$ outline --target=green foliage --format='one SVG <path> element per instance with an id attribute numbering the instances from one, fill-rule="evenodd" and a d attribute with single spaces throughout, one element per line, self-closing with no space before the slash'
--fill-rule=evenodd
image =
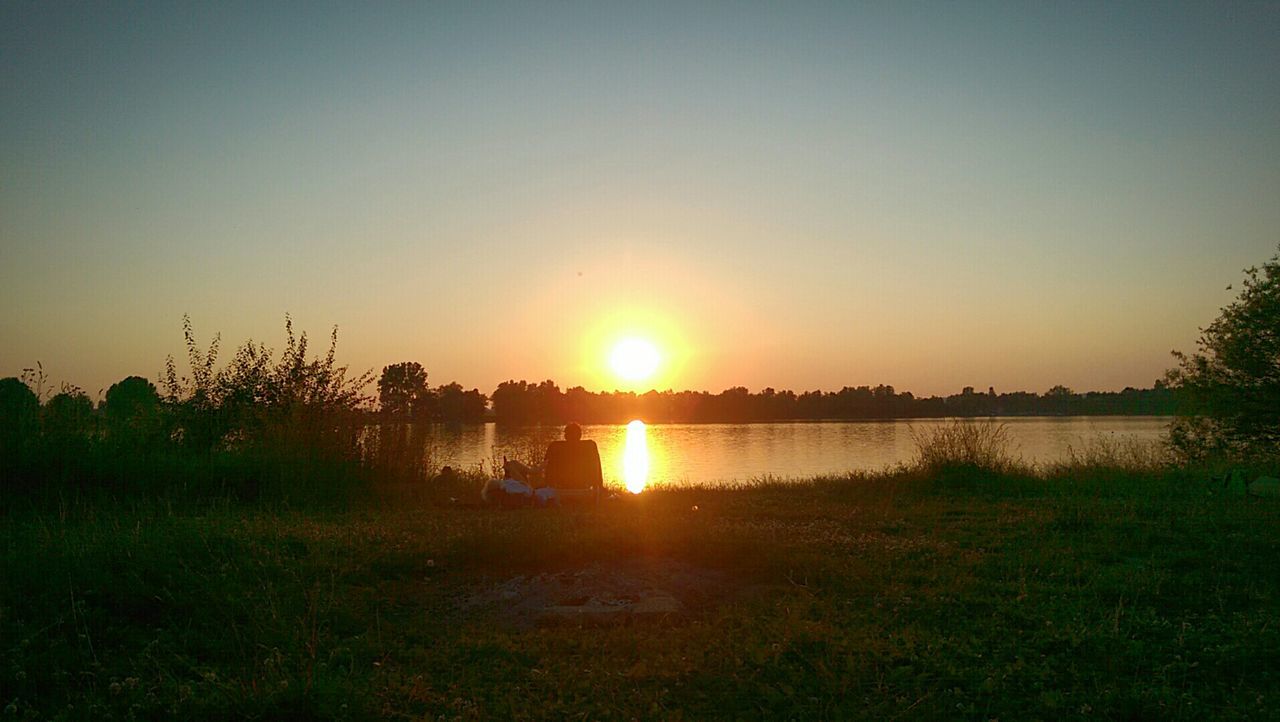
<path id="1" fill-rule="evenodd" d="M 291 320 L 286 316 L 286 346 L 280 354 L 251 340 L 240 347 L 227 365 L 218 366 L 218 338 L 206 350 L 197 345 L 189 318 L 183 324 L 189 363 L 189 375 L 179 376 L 174 360 L 168 358 L 163 397 L 149 380 L 134 375 L 110 386 L 97 415 L 87 397 L 75 387 L 65 387 L 41 408 L 39 403 L 44 374 L 31 370 L 19 379 L 0 380 L 0 474 L 11 487 L 24 488 L 45 499 L 81 490 L 105 494 L 150 494 L 300 501 L 341 502 L 363 486 L 368 468 L 362 441 L 367 424 L 369 374 L 352 377 L 335 360 L 337 329 L 333 330 L 326 354 L 309 356 L 307 334 L 295 335 Z"/>
<path id="2" fill-rule="evenodd" d="M 1073 473 L 1042 478 L 1038 495 L 938 495 L 908 474 L 874 475 L 737 491 L 694 489 L 646 492 L 582 512 L 471 510 L 395 502 L 336 514 L 267 512 L 218 506 L 172 509 L 161 503 L 114 505 L 69 498 L 57 515 L 12 510 L 0 519 L 0 696 L 16 718 L 155 719 L 652 719 L 1273 719 L 1280 675 L 1277 558 L 1280 542 L 1274 503 L 1215 495 L 1180 474 L 1083 477 Z M 500 594 L 537 578 L 571 580 L 593 567 L 611 574 L 639 570 L 685 604 L 682 616 L 604 624 L 535 625 Z"/>
<path id="3" fill-rule="evenodd" d="M 219 340 L 217 336 L 207 351 L 199 350 L 188 318 L 183 318 L 191 376 L 179 377 L 172 359 L 167 362 L 165 406 L 169 425 L 168 437 L 186 449 L 207 454 L 234 454 L 248 462 L 255 471 L 240 481 L 243 493 L 256 494 L 266 487 L 281 495 L 339 494 L 359 478 L 362 456 L 360 440 L 370 399 L 363 392 L 372 379 L 370 373 L 349 377 L 347 368 L 336 363 L 337 327 L 333 328 L 326 354 L 309 358 L 307 334 L 295 335 L 291 318 L 285 316 L 286 345 L 279 357 L 267 346 L 250 341 L 242 345 L 224 368 L 216 367 Z"/>
<path id="4" fill-rule="evenodd" d="M 1261 266 L 1246 269 L 1242 290 L 1236 300 L 1222 309 L 1218 318 L 1202 331 L 1196 354 L 1173 353 L 1180 365 L 1169 372 L 1170 383 L 1179 391 L 1181 417 L 1170 430 L 1174 447 L 1187 458 L 1223 457 L 1233 459 L 1280 458 L 1280 254 Z"/>
<path id="5" fill-rule="evenodd" d="M 266 345 L 250 341 L 238 348 L 230 364 L 219 370 L 216 366 L 219 340 L 216 336 L 208 351 L 201 352 L 192 332 L 189 319 L 183 318 L 190 363 L 190 377 L 178 377 L 171 358 L 166 373 L 167 403 L 176 414 L 175 435 L 196 446 L 218 448 L 262 444 L 282 436 L 294 440 L 301 439 L 349 451 L 354 449 L 353 424 L 359 425 L 358 412 L 365 410 L 370 399 L 363 393 L 372 376 L 368 373 L 348 379 L 348 368 L 336 364 L 337 326 L 331 332 L 329 348 L 323 357 L 308 358 L 308 335 L 295 335 L 290 317 L 285 318 L 287 343 L 278 360 Z"/>

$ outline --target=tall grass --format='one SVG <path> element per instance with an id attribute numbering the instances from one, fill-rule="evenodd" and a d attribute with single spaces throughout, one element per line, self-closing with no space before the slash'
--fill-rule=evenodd
<path id="1" fill-rule="evenodd" d="M 1170 470 L 1176 463 L 1176 459 L 1167 442 L 1163 441 L 1138 439 L 1121 436 L 1099 434 L 1091 437 L 1084 437 L 1077 443 L 1068 445 L 1066 458 L 1059 462 L 1047 465 L 1045 470 L 1050 473 L 1120 470 L 1135 473 L 1158 473 Z"/>
<path id="2" fill-rule="evenodd" d="M 928 473 L 962 470 L 979 470 L 1000 473 L 1028 470 L 1027 464 L 1013 455 L 1013 446 L 1006 425 L 1002 423 L 955 420 L 949 423 L 921 430 L 911 426 L 910 435 L 917 449 L 911 466 L 920 471 Z"/>

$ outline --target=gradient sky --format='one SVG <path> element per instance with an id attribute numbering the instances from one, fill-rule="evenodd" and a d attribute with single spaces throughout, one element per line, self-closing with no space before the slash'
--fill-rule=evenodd
<path id="1" fill-rule="evenodd" d="M 363 370 L 406 359 L 423 363 L 433 384 L 455 380 L 488 392 L 505 378 L 554 379 L 563 387 L 615 388 L 605 364 L 606 340 L 632 328 L 651 334 L 673 357 L 658 386 L 718 391 L 732 385 L 802 389 L 885 383 L 920 394 L 955 393 L 962 385 L 1042 391 L 1059 382 L 1081 390 L 1149 386 L 1231 298 L 1244 268 L 1272 256 L 1280 234 L 1280 4 L 1066 3 L 685 4 L 251 3 L 142 4 L 7 2 L 0 6 L 0 377 L 42 361 L 51 378 L 96 391 L 131 373 L 155 378 L 167 354 L 182 354 L 181 314 L 189 313 L 202 342 L 220 330 L 226 350 L 250 337 L 280 347 L 285 313 L 318 338 L 340 325 L 339 359 Z"/>

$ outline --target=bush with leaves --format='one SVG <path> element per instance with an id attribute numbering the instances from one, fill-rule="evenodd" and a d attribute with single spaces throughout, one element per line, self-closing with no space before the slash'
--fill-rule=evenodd
<path id="1" fill-rule="evenodd" d="M 1222 309 L 1218 318 L 1200 332 L 1199 351 L 1190 355 L 1173 352 L 1180 365 L 1167 374 L 1180 399 L 1180 416 L 1171 427 L 1170 437 L 1173 447 L 1187 460 L 1222 458 L 1232 460 L 1277 459 L 1280 455 L 1280 254 L 1260 266 L 1246 269 L 1243 288 L 1236 300 Z"/>
<path id="2" fill-rule="evenodd" d="M 285 316 L 286 346 L 278 357 L 264 344 L 248 341 L 239 348 L 227 367 L 217 368 L 219 336 L 203 352 L 196 342 L 189 318 L 184 318 L 184 331 L 190 364 L 190 376 L 179 377 L 172 357 L 166 362 L 164 403 L 169 421 L 169 437 L 186 449 L 211 454 L 232 454 L 256 468 L 257 481 L 297 482 L 310 481 L 359 464 L 361 457 L 360 439 L 370 398 L 363 392 L 372 380 L 369 372 L 354 377 L 335 361 L 337 327 L 332 329 L 328 351 L 322 356 L 309 357 L 307 333 L 295 335 L 291 318 Z"/>
<path id="3" fill-rule="evenodd" d="M 165 375 L 166 403 L 179 409 L 177 435 L 191 442 L 217 446 L 245 439 L 260 439 L 277 431 L 295 435 L 336 433 L 353 415 L 366 410 L 369 400 L 363 389 L 372 381 L 370 373 L 348 378 L 348 368 L 336 364 L 337 326 L 332 329 L 328 351 L 323 357 L 308 358 L 308 334 L 295 335 L 291 318 L 286 316 L 286 346 L 278 359 L 265 344 L 248 341 L 238 349 L 229 366 L 216 369 L 220 338 L 216 336 L 207 351 L 201 351 L 193 336 L 189 319 L 184 317 L 184 328 L 192 376 L 178 377 L 172 357 L 168 361 Z M 190 426 L 199 426 L 201 433 L 192 437 Z"/>

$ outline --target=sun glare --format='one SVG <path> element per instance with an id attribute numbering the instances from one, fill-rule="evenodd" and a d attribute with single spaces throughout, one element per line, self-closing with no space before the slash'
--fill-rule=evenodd
<path id="1" fill-rule="evenodd" d="M 638 494 L 646 488 L 650 467 L 650 463 L 645 424 L 639 420 L 633 420 L 627 425 L 623 458 L 623 475 L 626 487 L 632 494 Z"/>
<path id="2" fill-rule="evenodd" d="M 652 376 L 661 362 L 661 357 L 656 347 L 649 341 L 638 338 L 626 338 L 615 344 L 611 353 L 610 362 L 613 371 L 621 378 L 630 381 L 642 381 Z"/>

